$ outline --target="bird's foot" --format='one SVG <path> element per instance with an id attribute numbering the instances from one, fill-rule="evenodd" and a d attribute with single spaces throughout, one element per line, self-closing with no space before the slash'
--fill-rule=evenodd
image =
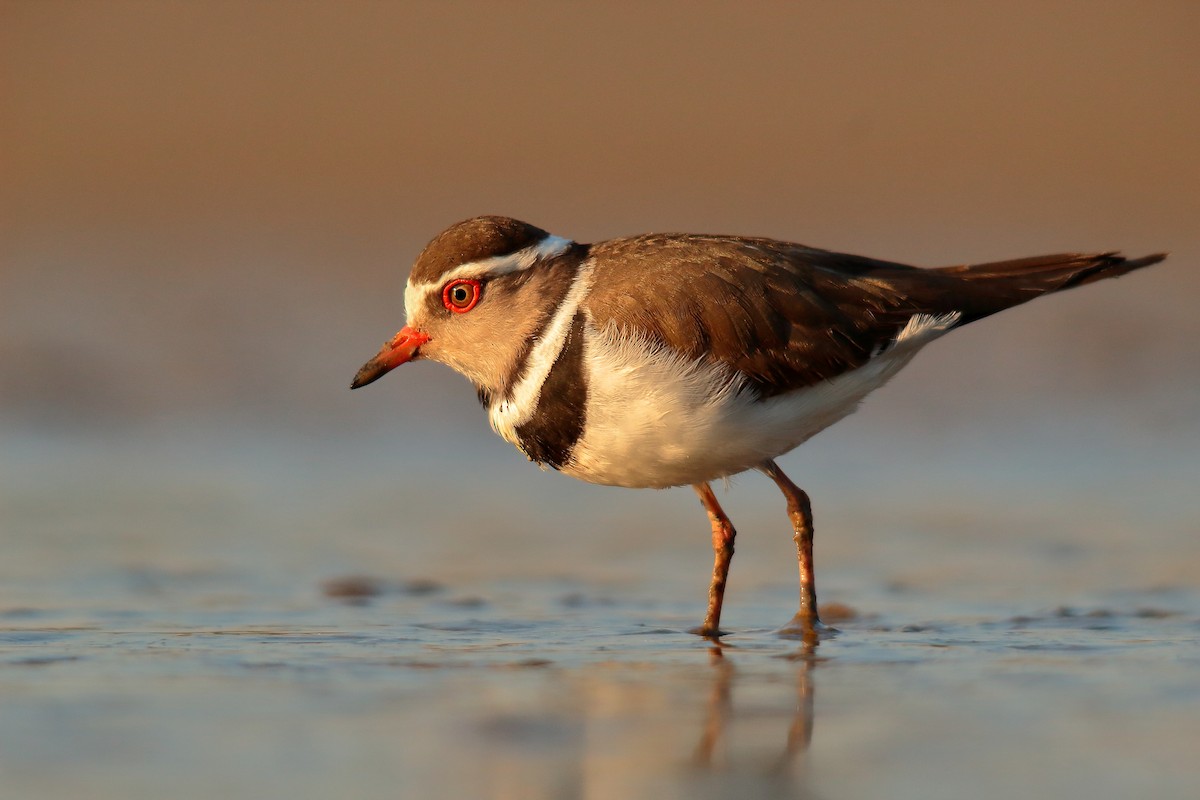
<path id="1" fill-rule="evenodd" d="M 780 638 L 797 639 L 809 644 L 816 644 L 822 639 L 831 638 L 839 633 L 838 629 L 826 625 L 813 613 L 798 612 L 793 618 L 776 632 Z"/>
<path id="2" fill-rule="evenodd" d="M 706 623 L 701 625 L 687 630 L 687 633 L 699 636 L 710 640 L 719 643 L 719 638 L 728 634 L 728 633 L 711 624 Z"/>

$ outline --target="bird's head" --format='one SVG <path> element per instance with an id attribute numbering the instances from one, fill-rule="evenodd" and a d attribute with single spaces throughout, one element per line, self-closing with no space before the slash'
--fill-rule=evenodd
<path id="1" fill-rule="evenodd" d="M 369 384 L 403 363 L 423 358 L 444 363 L 467 377 L 485 394 L 502 394 L 514 379 L 519 365 L 539 327 L 564 298 L 587 247 L 550 234 L 538 227 L 509 218 L 488 216 L 464 220 L 441 233 L 426 246 L 414 264 L 405 289 L 406 324 L 355 376 L 351 389 Z"/>

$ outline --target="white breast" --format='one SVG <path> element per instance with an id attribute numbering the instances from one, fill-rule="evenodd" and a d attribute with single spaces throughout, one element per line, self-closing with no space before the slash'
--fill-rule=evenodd
<path id="1" fill-rule="evenodd" d="M 939 317 L 915 315 L 891 346 L 857 369 L 816 385 L 760 401 L 742 376 L 726 368 L 687 359 L 669 349 L 611 327 L 586 329 L 584 361 L 588 390 L 585 428 L 563 472 L 590 482 L 622 486 L 663 488 L 707 481 L 744 471 L 787 452 L 854 411 L 865 396 L 891 378 L 922 347 L 956 324 L 958 313 Z"/>

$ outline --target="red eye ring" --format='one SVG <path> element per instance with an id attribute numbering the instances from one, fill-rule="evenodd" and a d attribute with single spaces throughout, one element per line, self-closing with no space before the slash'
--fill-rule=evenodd
<path id="1" fill-rule="evenodd" d="M 480 299 L 481 285 L 479 281 L 471 279 L 457 279 L 446 284 L 442 293 L 443 304 L 450 311 L 456 313 L 465 313 L 474 308 Z"/>

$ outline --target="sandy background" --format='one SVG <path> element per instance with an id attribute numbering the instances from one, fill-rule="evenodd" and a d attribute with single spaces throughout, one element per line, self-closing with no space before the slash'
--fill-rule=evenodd
<path id="1" fill-rule="evenodd" d="M 908 4 L 903 8 L 770 3 L 736 11 L 721 4 L 513 4 L 3 2 L 0 32 L 0 375 L 0 408 L 11 426 L 144 426 L 183 419 L 339 429 L 377 425 L 398 402 L 423 414 L 480 419 L 460 381 L 433 368 L 364 397 L 345 394 L 346 377 L 402 322 L 402 284 L 412 258 L 436 231 L 477 213 L 508 213 L 582 242 L 654 229 L 760 234 L 929 266 L 1067 250 L 1173 251 L 1171 262 L 1148 273 L 1034 306 L 963 332 L 919 359 L 880 413 L 968 425 L 977 416 L 1066 401 L 1074 409 L 1115 411 L 1130 425 L 1170 425 L 1196 419 L 1200 315 L 1193 314 L 1200 208 L 1200 59 L 1194 46 L 1200 13 L 1191 3 Z"/>

